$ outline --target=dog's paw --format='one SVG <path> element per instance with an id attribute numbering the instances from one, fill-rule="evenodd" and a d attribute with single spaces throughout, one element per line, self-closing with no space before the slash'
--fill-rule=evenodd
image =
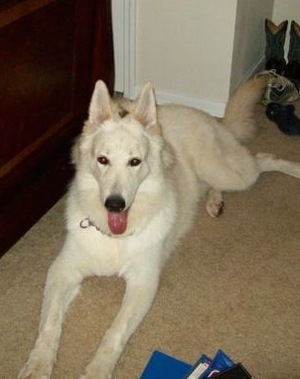
<path id="1" fill-rule="evenodd" d="M 40 372 L 40 370 L 36 371 L 32 371 L 30 370 L 24 371 L 22 370 L 19 374 L 18 379 L 49 379 L 51 375 L 51 374 L 49 375 L 48 373 Z"/>
<path id="2" fill-rule="evenodd" d="M 80 379 L 111 379 L 112 377 L 112 375 L 107 373 L 104 373 L 99 367 L 99 370 L 86 370 L 84 374 L 80 376 Z"/>
<path id="3" fill-rule="evenodd" d="M 18 379 L 48 379 L 51 377 L 52 369 L 52 364 L 45 362 L 37 360 L 28 360 L 28 361 L 23 367 L 20 371 L 18 375 Z"/>
<path id="4" fill-rule="evenodd" d="M 103 376 L 102 374 L 92 375 L 92 376 L 87 374 L 83 374 L 85 375 L 80 376 L 80 379 L 110 379 L 112 378 L 111 374 L 110 376 Z"/>
<path id="5" fill-rule="evenodd" d="M 98 360 L 97 358 L 90 362 L 86 367 L 83 374 L 80 377 L 80 379 L 111 379 L 112 377 L 113 370 L 113 366 L 110 361 L 110 356 L 101 355 Z"/>
<path id="6" fill-rule="evenodd" d="M 224 210 L 224 202 L 223 197 L 221 192 L 214 189 L 209 190 L 208 198 L 206 204 L 206 210 L 209 215 L 213 218 L 219 217 L 223 212 Z"/>

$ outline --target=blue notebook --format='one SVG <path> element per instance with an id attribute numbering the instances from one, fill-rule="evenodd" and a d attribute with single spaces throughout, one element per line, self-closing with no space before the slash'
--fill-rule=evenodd
<path id="1" fill-rule="evenodd" d="M 191 370 L 193 366 L 187 363 L 174 358 L 166 354 L 159 351 L 154 351 L 151 357 L 140 378 L 141 379 L 166 379 L 166 372 L 169 378 L 176 379 L 181 379 L 185 377 Z"/>

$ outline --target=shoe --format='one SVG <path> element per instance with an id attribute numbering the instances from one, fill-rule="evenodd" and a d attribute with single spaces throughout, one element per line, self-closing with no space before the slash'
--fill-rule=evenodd
<path id="1" fill-rule="evenodd" d="M 291 79 L 296 80 L 300 83 L 300 25 L 298 24 L 293 20 L 291 23 L 290 34 L 290 39 L 288 55 L 288 63 L 286 67 L 284 75 L 288 78 Z"/>
<path id="2" fill-rule="evenodd" d="M 260 103 L 265 106 L 271 102 L 282 103 L 289 102 L 293 102 L 299 98 L 299 92 L 295 83 L 286 78 L 282 76 L 277 74 L 275 70 L 268 70 L 260 72 L 255 77 L 261 77 L 265 79 L 267 84 L 266 90 Z"/>
<path id="3" fill-rule="evenodd" d="M 265 19 L 265 23 L 266 45 L 265 54 L 266 64 L 265 66 L 266 70 L 275 70 L 280 76 L 284 71 L 286 66 L 286 62 L 284 56 L 284 47 L 288 22 L 287 20 L 282 22 L 278 25 L 275 25 L 271 20 Z"/>
<path id="4" fill-rule="evenodd" d="M 295 114 L 295 107 L 291 104 L 287 105 L 283 105 L 276 103 L 269 103 L 266 108 L 266 116 L 272 121 L 276 123 L 280 131 L 281 131 L 285 134 L 290 135 L 300 135 L 300 120 Z"/>
<path id="5" fill-rule="evenodd" d="M 290 80 L 296 83 L 299 91 L 300 83 L 300 62 L 295 61 L 291 61 L 290 63 L 289 61 L 285 69 L 284 76 Z"/>

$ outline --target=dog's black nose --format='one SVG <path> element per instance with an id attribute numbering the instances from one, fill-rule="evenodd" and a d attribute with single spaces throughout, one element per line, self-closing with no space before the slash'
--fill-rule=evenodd
<path id="1" fill-rule="evenodd" d="M 120 212 L 124 210 L 126 205 L 125 200 L 119 195 L 112 195 L 108 197 L 105 202 L 105 207 L 106 207 L 108 211 L 115 212 Z"/>

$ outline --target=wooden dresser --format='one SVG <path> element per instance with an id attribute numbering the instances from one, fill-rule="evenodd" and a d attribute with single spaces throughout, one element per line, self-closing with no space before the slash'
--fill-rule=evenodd
<path id="1" fill-rule="evenodd" d="M 109 0 L 1 0 L 0 5 L 0 256 L 59 199 L 64 192 L 72 174 L 72 168 L 69 162 L 70 147 L 86 116 L 88 105 L 95 81 L 100 78 L 106 82 L 112 92 L 114 75 L 112 30 L 111 17 L 111 4 Z"/>

